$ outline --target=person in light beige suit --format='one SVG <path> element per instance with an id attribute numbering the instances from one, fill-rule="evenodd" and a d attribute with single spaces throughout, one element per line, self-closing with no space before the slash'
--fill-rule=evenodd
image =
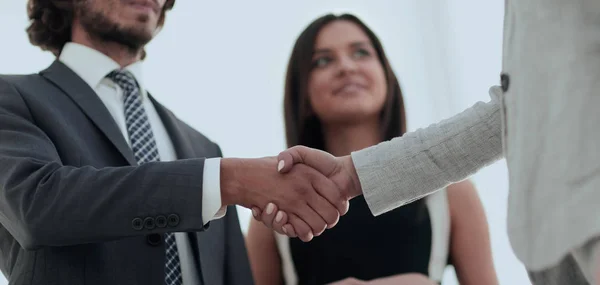
<path id="1" fill-rule="evenodd" d="M 508 234 L 516 255 L 525 265 L 534 284 L 599 284 L 600 226 L 600 129 L 600 1 L 584 0 L 530 0 L 526 1 L 506 1 L 501 85 L 490 88 L 491 101 L 478 103 L 458 115 L 384 143 L 338 158 L 317 150 L 300 147 L 290 149 L 280 154 L 279 170 L 284 173 L 295 163 L 303 163 L 320 170 L 346 189 L 348 198 L 363 194 L 373 214 L 378 215 L 427 195 L 454 182 L 461 181 L 486 166 L 504 157 L 509 171 L 509 187 Z M 294 236 L 294 224 L 287 224 L 287 219 L 272 224 L 272 215 L 263 214 L 257 218 L 268 221 L 279 232 Z"/>

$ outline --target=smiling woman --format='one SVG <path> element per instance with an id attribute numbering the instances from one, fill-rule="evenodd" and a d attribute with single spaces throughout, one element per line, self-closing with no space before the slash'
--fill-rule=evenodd
<path id="1" fill-rule="evenodd" d="M 323 27 L 316 40 L 315 50 L 312 60 L 312 71 L 308 79 L 310 107 L 326 128 L 333 123 L 371 122 L 374 130 L 378 129 L 380 114 L 386 100 L 386 87 L 385 72 L 381 63 L 377 57 L 378 52 L 367 36 L 358 25 L 342 21 L 337 21 Z M 396 96 L 396 100 L 401 101 L 401 97 Z M 339 74 L 346 73 L 345 77 Z"/>
<path id="2" fill-rule="evenodd" d="M 372 119 L 377 117 L 377 125 L 372 129 L 378 132 L 377 139 L 389 140 L 400 135 L 406 131 L 406 121 L 401 88 L 383 50 L 383 47 L 373 32 L 354 16 L 346 15 L 336 18 L 332 15 L 317 19 L 299 36 L 289 61 L 286 80 L 284 104 L 285 109 L 286 135 L 288 146 L 303 145 L 321 149 L 326 148 L 321 134 L 323 126 L 321 121 L 328 121 L 325 117 L 319 120 L 320 116 L 338 117 L 337 112 L 353 112 L 349 109 L 356 108 L 370 114 L 364 114 Z M 350 89 L 359 87 L 361 96 L 351 96 L 350 100 L 341 96 L 333 96 L 334 92 L 340 91 L 345 86 Z M 365 119 L 352 114 L 338 118 L 344 120 L 356 118 Z M 340 72 L 348 76 L 339 76 Z"/>

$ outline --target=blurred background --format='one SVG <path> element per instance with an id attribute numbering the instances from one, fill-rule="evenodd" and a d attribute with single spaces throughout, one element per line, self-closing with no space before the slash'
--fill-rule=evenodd
<path id="1" fill-rule="evenodd" d="M 285 67 L 295 39 L 310 21 L 326 13 L 350 12 L 362 19 L 380 38 L 403 88 L 409 130 L 423 127 L 461 111 L 478 101 L 488 101 L 488 88 L 500 82 L 504 1 L 496 0 L 470 1 L 347 0 L 261 1 L 231 1 L 215 2 L 180 0 L 167 16 L 166 26 L 147 48 L 148 55 L 144 68 L 144 82 L 154 96 L 182 119 L 219 144 L 227 157 L 258 157 L 275 155 L 285 148 L 282 101 Z M 506 206 L 508 190 L 506 165 L 503 159 L 472 177 L 482 199 L 490 226 L 493 255 L 500 284 L 530 284 L 523 266 L 514 256 L 506 235 Z M 49 65 L 54 59 L 53 55 L 30 45 L 24 29 L 28 24 L 26 13 L 26 0 L 0 0 L 0 74 L 35 73 Z M 240 208 L 241 228 L 246 231 L 250 217 L 249 210 Z M 457 284 L 453 269 L 449 266 L 442 284 Z M 8 284 L 1 276 L 0 284 Z"/>

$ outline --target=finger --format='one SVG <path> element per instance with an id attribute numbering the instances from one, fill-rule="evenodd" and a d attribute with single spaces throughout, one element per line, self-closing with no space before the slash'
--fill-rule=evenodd
<path id="1" fill-rule="evenodd" d="M 273 227 L 273 221 L 274 221 L 277 210 L 277 206 L 273 203 L 268 203 L 266 207 L 261 216 L 261 222 L 267 226 L 267 227 L 272 229 Z"/>
<path id="2" fill-rule="evenodd" d="M 289 219 L 290 223 L 293 227 L 297 236 L 304 242 L 308 242 L 312 240 L 314 236 L 312 232 L 311 228 L 304 220 L 297 216 L 293 214 L 289 214 Z"/>
<path id="3" fill-rule="evenodd" d="M 275 219 L 273 225 L 280 228 L 287 223 L 288 219 L 288 216 L 286 212 L 282 211 L 278 211 L 275 217 Z"/>
<path id="4" fill-rule="evenodd" d="M 273 222 L 273 230 L 274 230 L 278 233 L 284 235 L 286 235 L 286 233 L 283 227 L 287 222 L 288 216 L 287 218 L 287 214 L 283 211 L 279 210 L 281 211 L 277 211 L 277 213 Z"/>
<path id="5" fill-rule="evenodd" d="M 319 195 L 325 199 L 332 205 L 337 209 L 338 215 L 338 219 L 340 215 L 344 215 L 348 212 L 349 206 L 349 201 L 344 196 L 338 185 L 326 177 L 317 175 L 315 179 L 312 184 L 315 189 Z M 324 217 L 323 218 L 329 223 L 327 224 L 331 226 L 330 221 Z"/>
<path id="6" fill-rule="evenodd" d="M 296 215 L 300 218 L 309 226 L 311 231 L 314 236 L 318 236 L 323 233 L 326 228 L 327 228 L 327 224 L 323 218 L 307 203 L 309 202 L 303 202 L 305 203 L 299 204 L 298 211 L 296 211 Z M 320 197 L 315 193 L 310 195 L 304 200 L 309 201 L 317 198 L 314 197 Z M 297 227 L 296 230 L 300 230 Z"/>
<path id="7" fill-rule="evenodd" d="M 290 171 L 295 163 L 301 163 L 299 162 L 295 162 L 292 155 L 286 150 L 287 151 L 281 152 L 278 156 L 278 172 L 282 173 L 286 173 Z"/>
<path id="8" fill-rule="evenodd" d="M 282 230 L 288 237 L 293 238 L 297 237 L 296 231 L 292 225 L 288 223 L 282 227 Z"/>
<path id="9" fill-rule="evenodd" d="M 333 205 L 327 200 L 321 196 L 315 195 L 310 201 L 306 201 L 310 204 L 309 205 L 325 222 L 328 228 L 335 226 L 339 220 L 340 214 L 337 210 L 335 206 Z M 319 235 L 316 232 L 315 235 Z"/>
<path id="10" fill-rule="evenodd" d="M 252 216 L 258 221 L 261 221 L 261 218 L 260 218 L 262 214 L 262 211 L 257 207 L 252 207 L 251 212 L 252 212 Z"/>

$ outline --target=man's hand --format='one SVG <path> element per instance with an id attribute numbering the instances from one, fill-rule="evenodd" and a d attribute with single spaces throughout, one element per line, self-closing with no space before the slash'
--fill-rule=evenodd
<path id="1" fill-rule="evenodd" d="M 333 226 L 338 222 L 340 214 L 346 214 L 348 201 L 338 185 L 319 172 L 305 165 L 299 165 L 283 175 L 275 171 L 278 161 L 275 157 L 255 159 L 245 159 L 223 158 L 221 162 L 221 193 L 223 205 L 240 205 L 248 208 L 265 209 L 264 213 L 271 213 L 271 217 L 276 215 L 273 205 L 286 213 L 284 222 L 293 226 L 294 234 L 304 241 L 310 241 L 314 236 L 318 236 L 329 226 Z"/>
<path id="2" fill-rule="evenodd" d="M 282 174 L 288 173 L 300 165 L 295 164 L 302 164 L 310 167 L 321 173 L 333 181 L 341 192 L 342 197 L 348 200 L 362 194 L 362 190 L 360 184 L 354 165 L 350 156 L 336 157 L 326 152 L 302 146 L 296 146 L 282 152 L 278 156 L 278 163 L 277 170 Z M 286 223 L 287 219 L 292 217 L 288 217 L 287 212 L 276 204 L 268 206 L 270 211 L 264 212 L 257 208 L 252 209 L 253 215 L 257 220 L 262 221 L 265 225 L 281 234 L 289 235 L 289 237 L 295 237 L 299 234 L 294 223 Z M 328 224 L 328 229 L 335 225 Z M 346 207 L 342 213 L 348 212 Z"/>

